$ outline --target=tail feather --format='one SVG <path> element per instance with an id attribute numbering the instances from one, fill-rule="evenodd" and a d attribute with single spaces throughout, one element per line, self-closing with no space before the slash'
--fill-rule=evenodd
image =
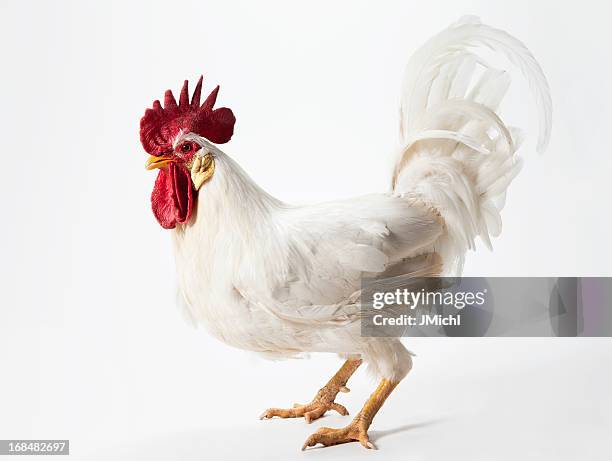
<path id="1" fill-rule="evenodd" d="M 552 104 L 549 87 L 545 76 L 539 64 L 524 44 L 506 32 L 483 24 L 475 16 L 465 16 L 456 23 L 432 38 L 412 56 L 406 68 L 401 105 L 401 132 L 403 137 L 411 132 L 412 124 L 427 107 L 431 88 L 435 79 L 441 73 L 446 75 L 443 68 L 453 62 L 464 63 L 469 67 L 474 61 L 486 68 L 491 68 L 483 59 L 467 50 L 474 47 L 484 46 L 502 54 L 513 64 L 521 70 L 528 83 L 536 101 L 540 117 L 540 132 L 538 142 L 538 152 L 544 152 L 550 138 L 552 114 Z M 474 72 L 468 71 L 466 77 L 457 80 L 458 89 L 470 81 Z M 449 99 L 453 97 L 464 97 L 464 92 L 459 91 L 454 95 L 449 95 Z"/>
<path id="2" fill-rule="evenodd" d="M 397 194 L 416 195 L 431 204 L 444 218 L 448 230 L 438 243 L 436 251 L 441 254 L 445 262 L 445 272 L 456 272 L 461 269 L 465 250 L 474 248 L 477 235 L 490 247 L 490 237 L 499 235 L 501 228 L 500 210 L 503 206 L 507 188 L 521 168 L 521 160 L 514 155 L 522 138 L 519 129 L 507 127 L 496 112 L 510 85 L 510 74 L 492 67 L 470 50 L 478 46 L 484 46 L 504 55 L 523 72 L 534 95 L 540 116 L 540 132 L 537 149 L 542 152 L 548 144 L 551 128 L 551 100 L 545 76 L 536 60 L 522 43 L 507 33 L 482 24 L 475 17 L 466 17 L 428 41 L 410 60 L 405 75 L 401 105 L 400 133 L 403 147 L 393 178 L 393 189 Z M 484 69 L 475 83 L 479 69 Z"/>

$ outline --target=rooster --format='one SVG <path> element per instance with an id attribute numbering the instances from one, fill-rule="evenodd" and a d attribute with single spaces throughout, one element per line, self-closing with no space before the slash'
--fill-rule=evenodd
<path id="1" fill-rule="evenodd" d="M 178 103 L 169 89 L 165 94 L 163 107 L 158 100 L 145 112 L 140 124 L 140 140 L 149 157 L 146 168 L 159 170 L 151 198 L 154 216 L 163 228 L 172 230 L 180 297 L 189 315 L 219 340 L 236 347 L 275 357 L 289 357 L 311 352 L 336 353 L 346 361 L 336 374 L 318 391 L 310 403 L 289 408 L 269 408 L 260 418 L 303 418 L 310 423 L 331 410 L 346 416 L 347 409 L 335 401 L 339 392 L 348 392 L 347 380 L 365 362 L 380 379 L 380 384 L 346 428 L 320 428 L 305 441 L 303 449 L 320 444 L 326 446 L 355 441 L 367 448 L 374 447 L 367 434 L 373 419 L 387 398 L 412 368 L 412 355 L 398 338 L 363 337 L 360 333 L 360 282 L 363 276 L 407 275 L 412 276 L 459 275 L 466 252 L 474 248 L 477 236 L 489 247 L 491 238 L 501 231 L 500 212 L 506 190 L 522 165 L 515 154 L 520 140 L 519 130 L 506 126 L 496 112 L 510 83 L 509 74 L 490 66 L 472 50 L 482 45 L 504 56 L 521 70 L 534 95 L 540 118 L 539 151 L 545 150 L 551 130 L 551 102 L 547 81 L 538 63 L 523 44 L 505 32 L 480 23 L 477 18 L 467 16 L 432 38 L 408 60 L 400 106 L 400 147 L 389 192 L 307 206 L 290 205 L 263 191 L 219 145 L 231 140 L 236 119 L 229 108 L 215 108 L 219 86 L 201 104 L 202 76 L 190 100 L 187 80 L 181 90 Z"/>

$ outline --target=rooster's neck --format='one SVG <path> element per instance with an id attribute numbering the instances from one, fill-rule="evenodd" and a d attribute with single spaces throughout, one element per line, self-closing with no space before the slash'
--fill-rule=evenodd
<path id="1" fill-rule="evenodd" d="M 215 165 L 215 172 L 212 178 L 202 186 L 198 192 L 196 210 L 190 222 L 185 225 L 177 226 L 175 233 L 180 238 L 182 234 L 199 233 L 211 235 L 222 232 L 242 232 L 251 233 L 272 220 L 275 212 L 285 207 L 283 203 L 269 194 L 256 184 L 238 164 L 223 152 L 217 152 L 214 157 Z"/>

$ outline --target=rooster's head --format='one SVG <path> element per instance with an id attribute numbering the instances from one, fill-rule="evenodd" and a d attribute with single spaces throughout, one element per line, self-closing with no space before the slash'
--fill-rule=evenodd
<path id="1" fill-rule="evenodd" d="M 213 108 L 217 97 L 219 86 L 215 88 L 201 105 L 200 100 L 203 78 L 200 77 L 190 102 L 187 79 L 182 87 L 178 105 L 170 89 L 165 92 L 163 108 L 159 100 L 154 101 L 152 108 L 147 109 L 140 123 L 140 138 L 145 151 L 151 155 L 146 164 L 147 169 L 159 169 L 151 198 L 153 213 L 162 227 L 168 229 L 174 228 L 177 223 L 187 223 L 191 215 L 195 199 L 195 193 L 214 173 L 213 142 L 218 144 L 228 142 L 233 134 L 235 118 L 231 110 L 227 108 Z"/>

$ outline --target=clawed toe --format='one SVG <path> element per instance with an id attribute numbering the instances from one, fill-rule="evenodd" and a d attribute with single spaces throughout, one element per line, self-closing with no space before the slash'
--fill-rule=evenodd
<path id="1" fill-rule="evenodd" d="M 333 402 L 315 401 L 307 405 L 294 404 L 292 408 L 288 409 L 276 408 L 269 408 L 260 415 L 260 419 L 270 419 L 274 417 L 287 418 L 294 418 L 303 417 L 308 424 L 318 419 L 324 415 L 329 410 L 333 410 L 344 416 L 349 414 L 347 409 L 342 405 Z"/>
<path id="2" fill-rule="evenodd" d="M 318 444 L 321 444 L 326 447 L 329 446 L 357 441 L 363 446 L 368 449 L 376 449 L 373 443 L 369 441 L 367 431 L 354 422 L 344 428 L 336 429 L 325 427 L 321 428 L 307 438 L 307 439 L 302 447 L 302 451 L 306 450 L 309 447 L 313 447 Z"/>

